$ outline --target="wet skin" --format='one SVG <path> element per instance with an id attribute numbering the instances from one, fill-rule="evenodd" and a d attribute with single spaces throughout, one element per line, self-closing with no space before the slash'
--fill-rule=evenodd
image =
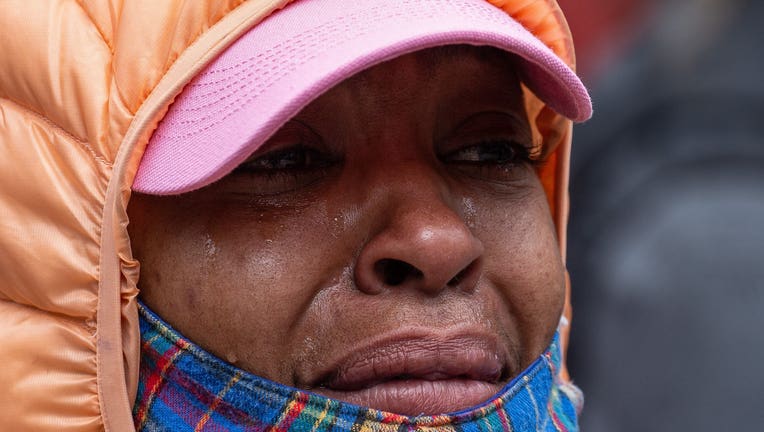
<path id="1" fill-rule="evenodd" d="M 135 256 L 141 261 L 140 295 L 145 303 L 188 338 L 230 363 L 260 376 L 350 402 L 409 415 L 455 411 L 484 402 L 543 353 L 556 329 L 564 300 L 564 272 L 545 195 L 535 173 L 530 133 L 512 60 L 487 49 L 449 48 L 410 54 L 375 67 L 345 81 L 310 104 L 234 172 L 204 189 L 172 197 L 133 196 L 129 207 L 131 240 Z"/>

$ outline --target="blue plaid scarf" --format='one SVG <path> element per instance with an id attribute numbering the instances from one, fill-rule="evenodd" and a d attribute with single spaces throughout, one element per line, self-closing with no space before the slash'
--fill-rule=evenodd
<path id="1" fill-rule="evenodd" d="M 410 417 L 358 406 L 276 383 L 243 371 L 209 354 L 183 337 L 143 305 L 139 305 L 141 338 L 142 342 L 138 394 L 134 409 L 135 426 L 140 431 L 279 431 L 388 432 L 423 430 L 439 430 L 460 432 L 529 431 L 577 431 L 577 409 L 581 404 L 581 393 L 570 384 L 562 384 L 556 377 L 560 365 L 559 336 L 555 338 L 546 352 L 491 400 L 477 407 L 445 415 Z"/>

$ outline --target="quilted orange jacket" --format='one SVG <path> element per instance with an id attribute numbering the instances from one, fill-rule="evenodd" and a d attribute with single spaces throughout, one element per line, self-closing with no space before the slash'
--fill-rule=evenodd
<path id="1" fill-rule="evenodd" d="M 47 0 L 5 0 L 0 3 L 0 234 L 0 429 L 10 431 L 134 431 L 131 410 L 136 394 L 139 356 L 139 338 L 136 302 L 139 264 L 132 256 L 128 234 L 126 209 L 133 177 L 152 131 L 186 83 L 233 40 L 290 0 Z M 564 254 L 571 123 L 554 113 L 529 93 L 526 98 L 535 137 L 549 151 L 549 162 L 539 171 L 557 224 L 560 246 Z M 488 0 L 515 17 L 573 67 L 574 58 L 569 30 L 555 0 Z"/>

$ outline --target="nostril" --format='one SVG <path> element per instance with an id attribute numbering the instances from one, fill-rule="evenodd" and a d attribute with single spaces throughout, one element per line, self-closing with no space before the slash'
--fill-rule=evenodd
<path id="1" fill-rule="evenodd" d="M 392 259 L 383 259 L 375 263 L 375 272 L 379 278 L 385 285 L 392 286 L 396 286 L 400 285 L 410 278 L 415 279 L 419 279 L 423 277 L 423 273 L 415 267 L 403 261 Z"/>
<path id="2" fill-rule="evenodd" d="M 463 282 L 475 268 L 478 264 L 476 260 L 462 270 L 450 280 L 447 283 L 448 286 L 453 287 L 457 286 Z"/>
<path id="3" fill-rule="evenodd" d="M 447 283 L 448 286 L 457 286 L 461 281 L 464 277 L 466 273 L 465 269 L 451 279 Z"/>

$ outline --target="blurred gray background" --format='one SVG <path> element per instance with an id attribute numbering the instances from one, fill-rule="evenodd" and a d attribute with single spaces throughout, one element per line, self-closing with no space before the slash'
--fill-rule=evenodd
<path id="1" fill-rule="evenodd" d="M 580 71 L 594 98 L 595 119 L 577 128 L 574 137 L 568 262 L 573 284 L 574 319 L 569 363 L 573 377 L 588 397 L 580 428 L 585 432 L 764 430 L 764 188 L 764 0 L 560 0 L 576 39 Z"/>

